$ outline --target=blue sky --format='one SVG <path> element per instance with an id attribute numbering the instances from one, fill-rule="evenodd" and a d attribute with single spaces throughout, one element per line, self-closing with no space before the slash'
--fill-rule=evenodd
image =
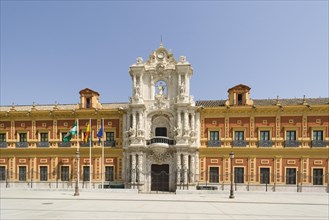
<path id="1" fill-rule="evenodd" d="M 151 52 L 159 47 L 161 34 L 165 48 L 171 49 L 176 59 L 184 54 L 194 69 L 191 85 L 191 94 L 197 100 L 227 99 L 227 90 L 240 83 L 248 85 L 251 89 L 251 99 L 281 98 L 328 97 L 328 1 L 149 1 L 5 1 L 1 0 L 1 105 L 11 105 L 13 102 L 18 105 L 43 104 L 52 104 L 56 101 L 61 104 L 74 104 L 79 102 L 79 91 L 85 88 L 90 88 L 100 93 L 100 101 L 104 103 L 119 102 L 127 102 L 131 92 L 131 80 L 128 72 L 129 68 L 140 55 L 146 61 Z"/>

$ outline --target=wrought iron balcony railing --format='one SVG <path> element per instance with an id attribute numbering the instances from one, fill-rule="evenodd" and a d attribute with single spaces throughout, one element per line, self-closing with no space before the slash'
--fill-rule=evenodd
<path id="1" fill-rule="evenodd" d="M 284 145 L 285 143 L 285 147 L 299 147 L 300 143 L 299 141 L 295 140 L 285 140 Z"/>
<path id="2" fill-rule="evenodd" d="M 176 144 L 176 141 L 168 138 L 166 137 L 155 137 L 149 140 L 147 140 L 147 145 L 159 143 L 163 144 L 174 145 Z"/>
<path id="3" fill-rule="evenodd" d="M 0 148 L 7 148 L 7 142 L 0 142 Z"/>
<path id="4" fill-rule="evenodd" d="M 38 142 L 37 146 L 42 148 L 42 147 L 46 148 L 49 147 L 49 142 Z"/>
<path id="5" fill-rule="evenodd" d="M 28 142 L 16 142 L 16 147 L 19 148 L 27 148 L 28 146 Z"/>
<path id="6" fill-rule="evenodd" d="M 209 140 L 208 143 L 208 147 L 220 147 L 221 145 L 221 141 L 219 140 Z"/>
<path id="7" fill-rule="evenodd" d="M 115 147 L 116 142 L 114 140 L 112 141 L 104 141 L 104 146 L 111 147 Z"/>
<path id="8" fill-rule="evenodd" d="M 322 140 L 312 140 L 312 147 L 326 147 L 328 143 L 326 141 Z"/>
<path id="9" fill-rule="evenodd" d="M 80 147 L 90 147 L 90 143 L 88 142 L 80 142 Z M 91 143 L 91 147 L 93 147 L 93 143 Z"/>
<path id="10" fill-rule="evenodd" d="M 71 147 L 71 143 L 69 142 L 58 142 L 58 147 Z"/>
<path id="11" fill-rule="evenodd" d="M 259 140 L 258 142 L 258 146 L 261 147 L 272 147 L 273 146 L 273 142 L 270 140 Z"/>
<path id="12" fill-rule="evenodd" d="M 247 143 L 245 140 L 234 140 L 233 143 L 233 147 L 246 147 Z"/>

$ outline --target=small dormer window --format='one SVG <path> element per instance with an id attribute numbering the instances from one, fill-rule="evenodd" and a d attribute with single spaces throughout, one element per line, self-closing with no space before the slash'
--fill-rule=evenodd
<path id="1" fill-rule="evenodd" d="M 249 94 L 250 88 L 248 86 L 241 84 L 238 85 L 233 87 L 228 90 L 228 99 L 224 105 L 231 106 L 253 105 L 253 101 L 250 97 L 250 92 Z"/>
<path id="2" fill-rule="evenodd" d="M 101 104 L 99 101 L 99 93 L 92 90 L 88 88 L 84 89 L 79 92 L 80 96 L 80 108 L 85 108 L 87 109 L 92 108 L 99 109 L 101 108 Z"/>
<path id="3" fill-rule="evenodd" d="M 243 105 L 243 94 L 238 94 L 237 103 L 239 105 Z"/>
<path id="4" fill-rule="evenodd" d="M 90 98 L 86 98 L 86 108 L 90 108 L 91 107 L 90 103 L 91 105 Z"/>

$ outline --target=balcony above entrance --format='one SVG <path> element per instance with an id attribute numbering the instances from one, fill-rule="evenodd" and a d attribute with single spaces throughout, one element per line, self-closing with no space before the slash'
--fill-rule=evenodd
<path id="1" fill-rule="evenodd" d="M 169 148 L 170 145 L 174 145 L 176 144 L 175 140 L 170 139 L 167 137 L 159 136 L 158 136 L 151 138 L 152 139 L 146 141 L 147 145 L 151 148 L 162 148 L 164 149 Z"/>

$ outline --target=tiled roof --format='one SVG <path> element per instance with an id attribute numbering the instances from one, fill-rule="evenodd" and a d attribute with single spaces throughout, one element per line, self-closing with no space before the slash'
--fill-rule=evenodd
<path id="1" fill-rule="evenodd" d="M 216 107 L 225 106 L 226 100 L 200 100 L 196 102 L 196 106 L 212 107 Z M 293 99 L 279 99 L 279 103 L 283 106 L 303 105 L 304 99 L 300 98 L 300 99 L 295 98 Z M 307 104 L 312 105 L 329 105 L 329 98 L 307 98 L 305 100 Z M 253 99 L 255 106 L 269 106 L 276 105 L 278 99 Z M 128 102 L 122 102 L 120 103 L 102 103 L 103 109 L 115 109 L 120 107 L 124 108 L 128 107 Z M 70 110 L 79 108 L 79 104 L 57 104 L 56 106 L 58 110 Z M 54 109 L 55 105 L 53 103 L 48 105 L 34 105 L 35 110 L 44 110 L 49 111 Z M 34 107 L 31 105 L 15 105 L 15 111 L 29 111 Z M 0 111 L 9 111 L 13 106 L 0 106 Z"/>
<path id="2" fill-rule="evenodd" d="M 216 107 L 225 106 L 225 104 L 226 100 L 199 100 L 201 101 L 196 101 L 196 105 L 198 106 L 211 107 Z M 304 100 L 303 98 L 297 99 L 299 98 L 295 98 L 293 99 L 279 99 L 279 103 L 283 106 L 285 106 L 302 105 Z M 312 105 L 324 105 L 329 104 L 329 98 L 306 98 L 305 100 L 307 104 Z M 255 107 L 256 106 L 269 106 L 276 105 L 277 101 L 277 99 L 253 99 Z"/>
<path id="3" fill-rule="evenodd" d="M 56 106 L 58 110 L 67 110 L 78 109 L 80 105 L 76 104 L 57 104 Z M 113 109 L 121 107 L 125 107 L 129 104 L 127 103 L 103 103 L 102 106 L 105 109 Z M 54 104 L 50 104 L 48 105 L 36 105 L 34 106 L 35 110 L 45 110 L 47 111 L 54 110 L 55 105 Z M 16 111 L 28 111 L 32 109 L 34 107 L 31 105 L 15 105 L 14 107 Z M 0 111 L 9 111 L 11 110 L 13 106 L 0 106 Z"/>

